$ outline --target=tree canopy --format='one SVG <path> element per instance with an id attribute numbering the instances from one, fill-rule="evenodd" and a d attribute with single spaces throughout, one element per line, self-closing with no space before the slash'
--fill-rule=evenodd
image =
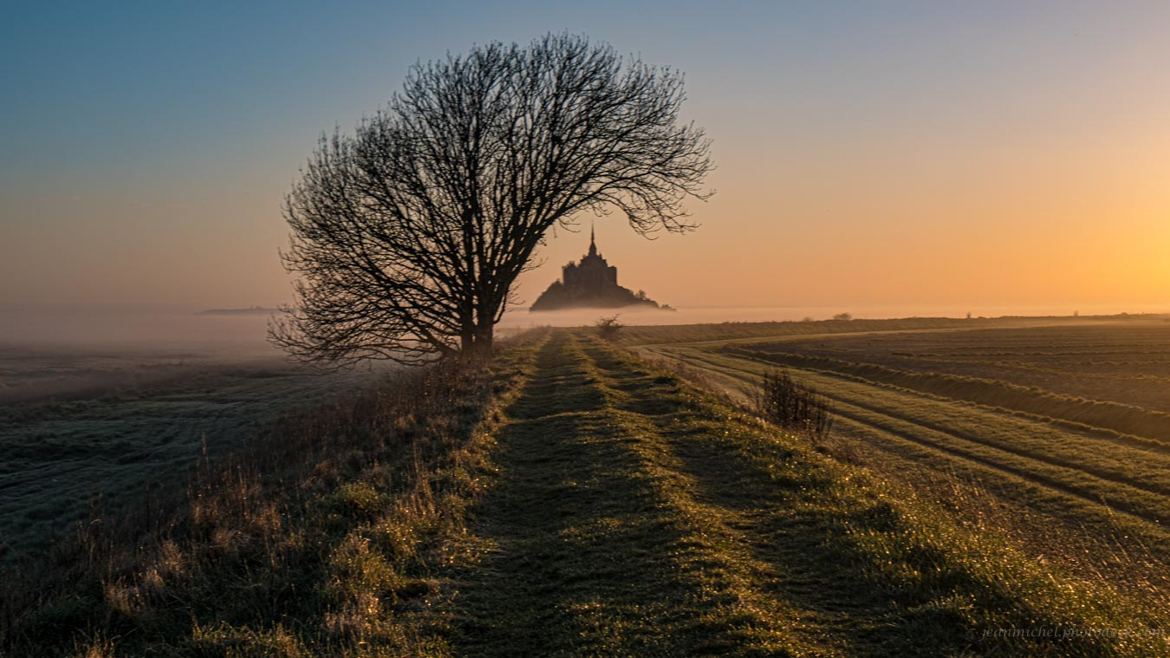
<path id="1" fill-rule="evenodd" d="M 574 227 L 580 213 L 620 211 L 638 234 L 691 229 L 682 203 L 688 198 L 707 198 L 703 182 L 710 169 L 709 142 L 701 129 L 679 119 L 685 95 L 682 74 L 618 55 L 612 47 L 572 35 L 547 35 L 525 47 L 495 43 L 474 47 L 467 53 L 415 66 L 384 109 L 360 122 L 353 133 L 324 136 L 284 202 L 284 215 L 291 229 L 290 247 L 281 254 L 286 269 L 295 276 L 296 302 L 270 324 L 270 339 L 296 357 L 342 364 L 373 357 L 414 364 L 461 353 L 479 353 L 491 348 L 495 326 L 513 299 L 514 280 L 527 269 L 550 227 Z"/>

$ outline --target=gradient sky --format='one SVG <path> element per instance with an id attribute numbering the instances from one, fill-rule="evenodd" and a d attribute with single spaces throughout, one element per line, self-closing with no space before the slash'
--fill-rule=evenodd
<path id="1" fill-rule="evenodd" d="M 491 40 L 526 42 L 547 31 L 580 32 L 652 63 L 676 66 L 688 74 L 688 114 L 714 139 L 713 200 L 692 206 L 700 231 L 646 242 L 613 215 L 596 223 L 601 251 L 619 268 L 621 283 L 678 306 L 735 305 L 1161 305 L 1170 310 L 1170 3 L 979 2 L 753 3 L 618 2 L 374 3 L 137 3 L 30 3 L 6 8 L 0 36 L 0 303 L 101 304 L 269 305 L 290 300 L 290 286 L 275 253 L 287 238 L 278 205 L 323 130 L 349 127 L 398 89 L 410 64 Z M 522 278 L 519 294 L 530 303 L 587 244 L 588 216 L 582 234 L 558 233 L 541 255 L 545 265 Z"/>

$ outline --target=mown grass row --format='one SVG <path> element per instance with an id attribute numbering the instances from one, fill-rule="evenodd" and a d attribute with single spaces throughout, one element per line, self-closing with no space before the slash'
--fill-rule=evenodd
<path id="1" fill-rule="evenodd" d="M 1115 500 L 1134 505 L 1134 513 L 1156 520 L 1166 511 L 1166 496 L 1170 494 L 1170 460 L 1162 453 L 1127 448 L 1053 429 L 1045 421 L 1031 422 L 991 409 L 952 403 L 858 380 L 842 380 L 832 373 L 814 370 L 801 370 L 804 378 L 835 389 L 830 398 L 849 403 L 852 410 L 895 432 L 914 426 L 927 430 L 930 435 L 946 435 L 949 443 L 972 443 L 996 450 L 988 455 L 1004 454 L 997 461 L 1006 464 L 1021 458 L 1065 470 L 1069 484 L 1082 489 L 1075 481 L 1082 481 L 1085 492 L 1096 499 Z"/>
<path id="2" fill-rule="evenodd" d="M 782 336 L 786 337 L 803 338 L 811 336 L 876 332 L 934 331 L 956 329 L 971 329 L 979 327 L 1028 326 L 1036 324 L 1036 319 L 978 319 L 964 320 L 948 318 L 907 318 L 892 320 L 865 320 L 867 319 L 763 322 L 728 322 L 715 324 L 633 326 L 624 328 L 621 341 L 625 346 L 714 342 L 725 343 Z"/>
<path id="3" fill-rule="evenodd" d="M 847 437 L 836 441 L 852 460 L 856 452 L 870 453 L 875 449 L 896 458 L 861 459 L 867 463 L 875 462 L 891 477 L 936 486 L 940 482 L 961 486 L 973 481 L 980 494 L 987 491 L 1008 507 L 1016 510 L 1006 520 L 1027 516 L 1028 536 L 1020 538 L 1038 553 L 1067 563 L 1087 566 L 1103 587 L 1113 582 L 1160 606 L 1170 600 L 1166 575 L 1170 545 L 1170 534 L 1160 525 L 1120 512 L 1114 505 L 1115 499 L 1095 498 L 1074 487 L 1085 484 L 1083 474 L 1054 472 L 1033 462 L 1013 458 L 1009 453 L 990 451 L 972 443 L 883 415 L 886 409 L 898 409 L 897 400 L 870 403 L 881 398 L 882 390 L 859 387 L 848 396 L 838 396 L 839 426 Z M 757 361 L 738 359 L 689 347 L 658 351 L 718 380 L 716 386 L 747 391 L 769 366 Z M 822 391 L 840 389 L 842 381 L 803 371 L 798 375 Z M 1145 503 L 1161 514 L 1166 514 L 1167 505 L 1151 498 Z M 1100 482 L 1090 483 L 1121 498 L 1124 491 Z M 937 477 L 922 477 L 924 471 L 934 472 Z M 967 510 L 978 516 L 986 510 Z M 864 407 L 851 405 L 850 401 L 863 403 Z M 938 413 L 947 414 L 947 409 L 940 406 Z M 963 413 L 959 405 L 953 413 Z"/>
<path id="4" fill-rule="evenodd" d="M 1061 431 L 1041 422 L 1036 422 L 988 409 L 938 398 L 816 370 L 800 370 L 801 376 L 835 402 L 842 413 L 872 427 L 951 452 L 955 455 L 1063 490 L 1090 501 L 1098 501 L 1156 523 L 1170 518 L 1170 457 L 1162 453 L 1109 444 L 1104 451 L 1101 441 Z M 755 378 L 765 372 L 768 360 L 755 355 L 744 355 L 737 366 L 732 359 L 723 363 L 730 370 L 750 371 Z M 717 355 L 702 357 L 708 364 L 721 361 Z"/>
<path id="5" fill-rule="evenodd" d="M 800 371 L 810 381 L 833 390 L 829 396 L 848 405 L 848 412 L 856 419 L 891 432 L 946 449 L 959 455 L 1061 488 L 1092 501 L 1100 501 L 1160 525 L 1170 519 L 1170 456 L 1161 451 L 1144 450 L 1051 427 L 1048 423 L 1024 420 L 997 410 L 954 403 L 944 398 L 926 396 L 864 380 L 838 377 L 836 372 L 810 369 Z M 754 360 L 770 360 L 755 354 Z"/>
<path id="6" fill-rule="evenodd" d="M 178 506 L 145 505 L 136 516 L 96 518 L 44 560 L 7 569 L 0 581 L 0 654 L 16 656 L 212 655 L 293 657 L 327 655 L 372 656 L 442 653 L 444 640 L 434 632 L 436 620 L 425 613 L 441 589 L 432 574 L 447 557 L 440 551 L 450 537 L 462 533 L 463 511 L 487 478 L 483 461 L 499 411 L 524 378 L 532 346 L 513 349 L 488 368 L 450 364 L 398 377 L 348 399 L 288 417 L 248 448 L 222 461 L 202 464 Z"/>
<path id="7" fill-rule="evenodd" d="M 932 655 L 1005 652 L 1032 655 L 1094 655 L 1166 651 L 1165 636 L 1112 638 L 1101 643 L 997 638 L 993 627 L 1038 627 L 1161 628 L 1162 618 L 1101 581 L 1062 571 L 1049 563 L 1025 557 L 1004 534 L 983 523 L 956 522 L 949 512 L 929 501 L 930 493 L 915 492 L 866 470 L 821 455 L 810 442 L 760 425 L 759 420 L 713 397 L 680 384 L 652 385 L 655 370 L 599 348 L 590 351 L 616 404 L 634 408 L 669 395 L 672 386 L 682 393 L 681 409 L 673 414 L 649 415 L 674 462 L 664 470 L 683 473 L 680 487 L 692 501 L 713 511 L 741 535 L 736 544 L 748 546 L 779 575 L 773 583 L 756 585 L 802 609 L 808 632 L 825 634 L 833 641 L 821 651 L 861 655 Z M 637 434 L 655 437 L 643 419 Z"/>
<path id="8" fill-rule="evenodd" d="M 1037 388 L 984 378 L 933 372 L 908 371 L 877 364 L 856 362 L 823 356 L 804 355 L 786 351 L 780 346 L 760 345 L 731 351 L 750 358 L 762 359 L 803 369 L 825 371 L 858 377 L 870 382 L 896 386 L 916 391 L 1035 415 L 1110 430 L 1131 436 L 1129 441 L 1153 449 L 1170 452 L 1170 414 L 1145 409 L 1133 405 L 1061 395 Z"/>
<path id="9" fill-rule="evenodd" d="M 852 334 L 861 335 L 886 335 L 958 331 L 965 332 L 984 329 L 1021 329 L 1077 325 L 1114 324 L 1120 321 L 1159 321 L 1161 316 L 1124 316 L 1039 317 L 957 318 L 927 318 L 778 321 L 772 322 L 732 322 L 680 325 L 629 326 L 625 328 L 621 342 L 628 346 L 699 344 L 725 344 L 739 342 L 754 342 L 766 338 L 789 338 L 801 340 L 822 335 L 831 336 Z"/>

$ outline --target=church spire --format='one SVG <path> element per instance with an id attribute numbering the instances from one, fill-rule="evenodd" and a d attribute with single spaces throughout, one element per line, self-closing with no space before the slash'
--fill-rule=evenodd
<path id="1" fill-rule="evenodd" d="M 595 228 L 591 223 L 591 241 L 588 253 L 589 256 L 597 256 L 597 250 L 595 242 Z"/>

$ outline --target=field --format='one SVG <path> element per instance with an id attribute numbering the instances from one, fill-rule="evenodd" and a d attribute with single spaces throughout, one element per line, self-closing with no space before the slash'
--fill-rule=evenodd
<path id="1" fill-rule="evenodd" d="M 284 411 L 317 402 L 340 391 L 348 391 L 368 374 L 320 376 L 271 356 L 233 356 L 188 350 L 9 347 L 0 349 L 0 511 L 0 558 L 12 560 L 46 547 L 55 537 L 70 530 L 74 523 L 122 506 L 125 501 L 156 497 L 181 482 L 202 452 L 215 458 L 242 445 L 249 437 Z"/>
<path id="2" fill-rule="evenodd" d="M 1102 581 L 1159 599 L 1166 594 L 1170 547 L 1170 321 L 1161 317 L 1131 317 L 1043 319 L 858 321 L 632 329 L 626 340 L 644 354 L 681 365 L 734 396 L 745 397 L 765 370 L 782 369 L 827 397 L 836 411 L 835 440 L 821 448 L 913 485 L 954 508 L 957 515 L 990 516 L 1034 555 L 1102 576 Z"/>
<path id="3" fill-rule="evenodd" d="M 555 655 L 1165 655 L 1166 608 L 1090 573 L 1024 551 L 996 517 L 966 518 L 933 494 L 835 454 L 687 381 L 705 377 L 693 367 L 657 366 L 586 331 L 555 330 L 524 336 L 483 368 L 457 364 L 401 375 L 330 405 L 307 407 L 275 423 L 247 448 L 198 471 L 181 506 L 136 526 L 99 524 L 56 547 L 50 564 L 13 571 L 0 582 L 0 653 L 55 655 L 238 655 L 242 656 Z M 713 343 L 695 349 L 721 363 L 739 363 Z M 737 370 L 703 366 L 711 375 L 742 382 Z"/>

